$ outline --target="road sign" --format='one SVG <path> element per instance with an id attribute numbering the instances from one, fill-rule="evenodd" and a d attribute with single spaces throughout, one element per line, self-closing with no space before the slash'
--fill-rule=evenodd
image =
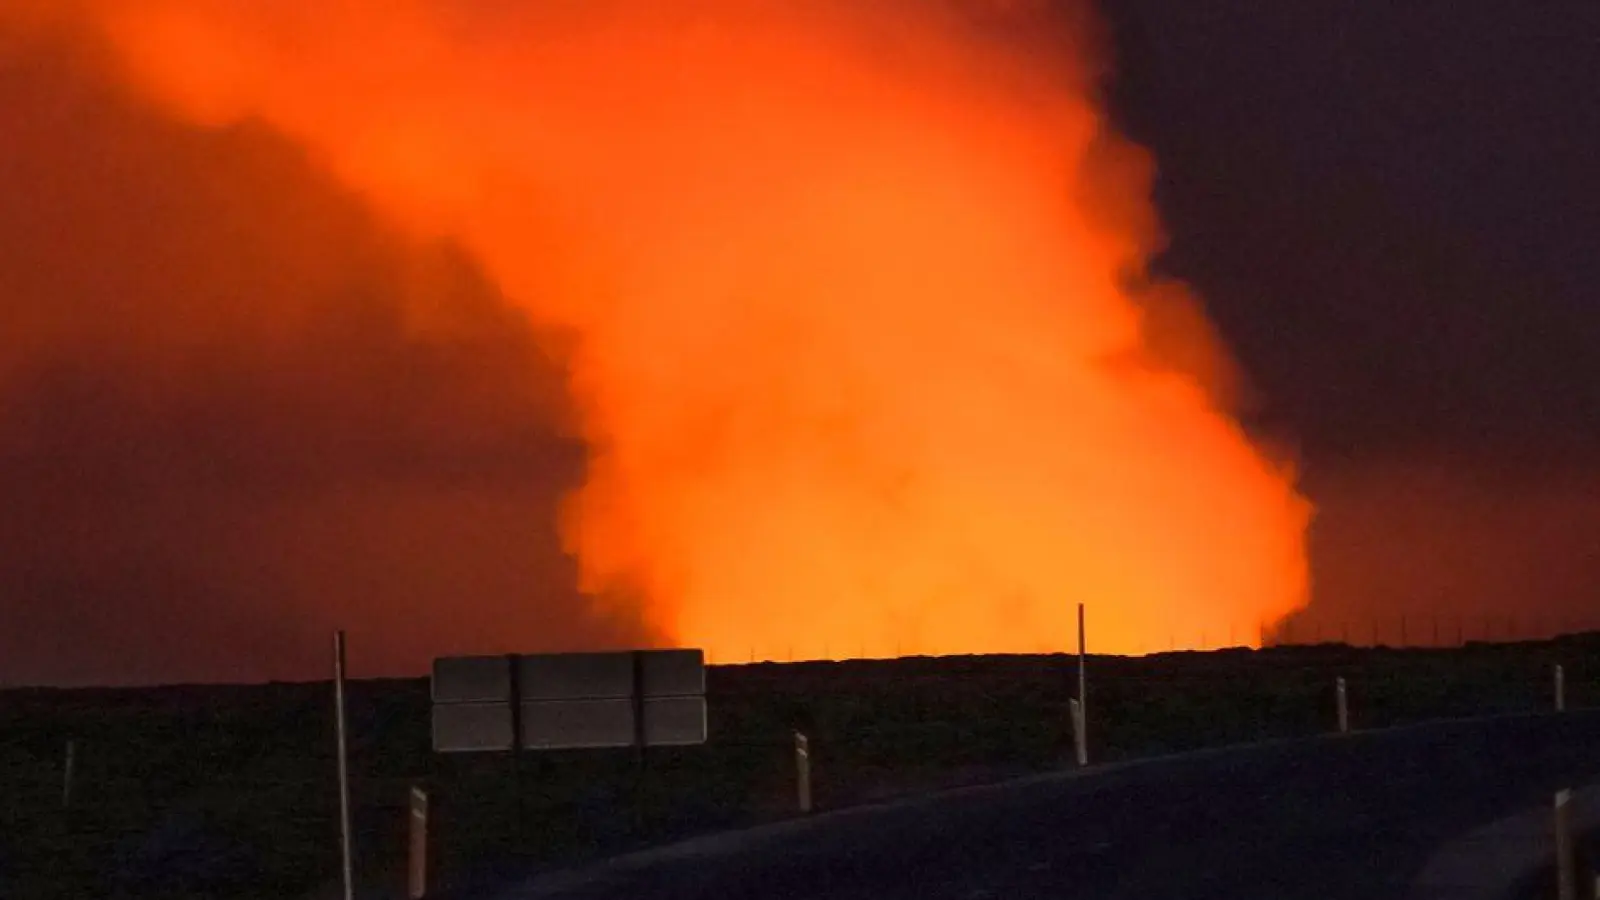
<path id="1" fill-rule="evenodd" d="M 697 649 L 441 658 L 434 661 L 432 685 L 434 749 L 439 752 L 538 750 L 701 744 L 707 741 L 704 654 Z"/>

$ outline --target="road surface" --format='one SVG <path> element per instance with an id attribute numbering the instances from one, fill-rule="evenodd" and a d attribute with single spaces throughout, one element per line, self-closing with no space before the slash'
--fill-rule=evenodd
<path id="1" fill-rule="evenodd" d="M 597 868 L 538 879 L 497 894 L 496 900 L 734 900 L 1026 900 L 1030 898 L 1236 900 L 1375 900 L 1412 897 L 1412 881 L 1439 846 L 1489 822 L 1549 803 L 1554 790 L 1600 778 L 1600 711 L 1445 723 L 1212 752 L 956 792 L 891 806 L 841 813 L 663 848 Z"/>

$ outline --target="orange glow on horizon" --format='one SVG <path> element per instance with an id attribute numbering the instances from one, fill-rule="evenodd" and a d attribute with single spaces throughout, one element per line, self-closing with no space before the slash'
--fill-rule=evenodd
<path id="1" fill-rule="evenodd" d="M 152 0 L 95 5 L 97 21 L 142 89 L 182 116 L 217 126 L 257 116 L 294 138 L 379 212 L 421 238 L 458 240 L 535 323 L 574 338 L 562 346 L 591 469 L 562 526 L 597 603 L 640 604 L 662 634 L 724 660 L 1057 650 L 1071 644 L 1077 602 L 1088 603 L 1095 652 L 1166 649 L 1170 634 L 1255 644 L 1258 628 L 1305 604 L 1307 507 L 1288 467 L 1251 442 L 1231 415 L 1231 364 L 1185 289 L 1142 275 L 1161 238 L 1150 198 L 1151 160 L 1115 136 L 1093 97 L 1097 68 L 1076 34 L 1033 38 L 1028 48 L 973 25 L 956 5 L 787 3 L 776 0 L 541 5 L 400 0 Z M 429 309 L 417 309 L 413 328 L 432 328 Z"/>

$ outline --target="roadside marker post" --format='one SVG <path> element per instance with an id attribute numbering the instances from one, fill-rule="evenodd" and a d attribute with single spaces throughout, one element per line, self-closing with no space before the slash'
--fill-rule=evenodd
<path id="1" fill-rule="evenodd" d="M 1569 810 L 1571 795 L 1570 790 L 1564 789 L 1555 793 L 1554 804 L 1554 821 L 1557 885 L 1558 900 L 1576 900 L 1576 879 L 1574 845 L 1571 834 Z"/>
<path id="2" fill-rule="evenodd" d="M 796 731 L 794 735 L 795 739 L 795 756 L 797 779 L 797 797 L 799 812 L 807 815 L 813 811 L 809 742 L 806 734 Z"/>
<path id="3" fill-rule="evenodd" d="M 1343 676 L 1336 678 L 1336 696 L 1338 731 L 1342 734 L 1349 734 L 1348 699 L 1346 681 Z"/>
<path id="4" fill-rule="evenodd" d="M 1561 664 L 1555 664 L 1554 669 L 1554 689 L 1555 711 L 1564 713 L 1566 709 L 1565 696 L 1565 686 L 1564 669 Z"/>
<path id="5" fill-rule="evenodd" d="M 428 794 L 421 788 L 415 786 L 411 789 L 410 798 L 408 892 L 409 900 L 421 900 L 427 893 L 428 821 L 429 811 Z"/>

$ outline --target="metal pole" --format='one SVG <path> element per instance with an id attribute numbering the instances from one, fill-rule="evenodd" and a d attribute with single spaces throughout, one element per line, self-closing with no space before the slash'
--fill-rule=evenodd
<path id="1" fill-rule="evenodd" d="M 1087 694 L 1085 605 L 1078 603 L 1078 702 L 1076 730 L 1079 747 L 1078 754 L 1080 765 L 1087 765 Z"/>
<path id="2" fill-rule="evenodd" d="M 341 853 L 343 900 L 354 900 L 350 798 L 347 755 L 348 751 L 346 704 L 346 661 L 345 634 L 343 630 L 337 630 L 334 636 L 334 662 L 338 776 L 340 797 Z"/>
<path id="3" fill-rule="evenodd" d="M 1070 715 L 1072 722 L 1074 738 L 1075 760 L 1078 766 L 1083 767 L 1088 765 L 1086 733 L 1082 704 L 1076 698 L 1069 700 Z"/>
<path id="4" fill-rule="evenodd" d="M 1564 669 L 1562 665 L 1558 664 L 1554 666 L 1554 676 L 1555 708 L 1557 712 L 1564 712 L 1566 708 L 1565 699 L 1565 688 Z"/>

